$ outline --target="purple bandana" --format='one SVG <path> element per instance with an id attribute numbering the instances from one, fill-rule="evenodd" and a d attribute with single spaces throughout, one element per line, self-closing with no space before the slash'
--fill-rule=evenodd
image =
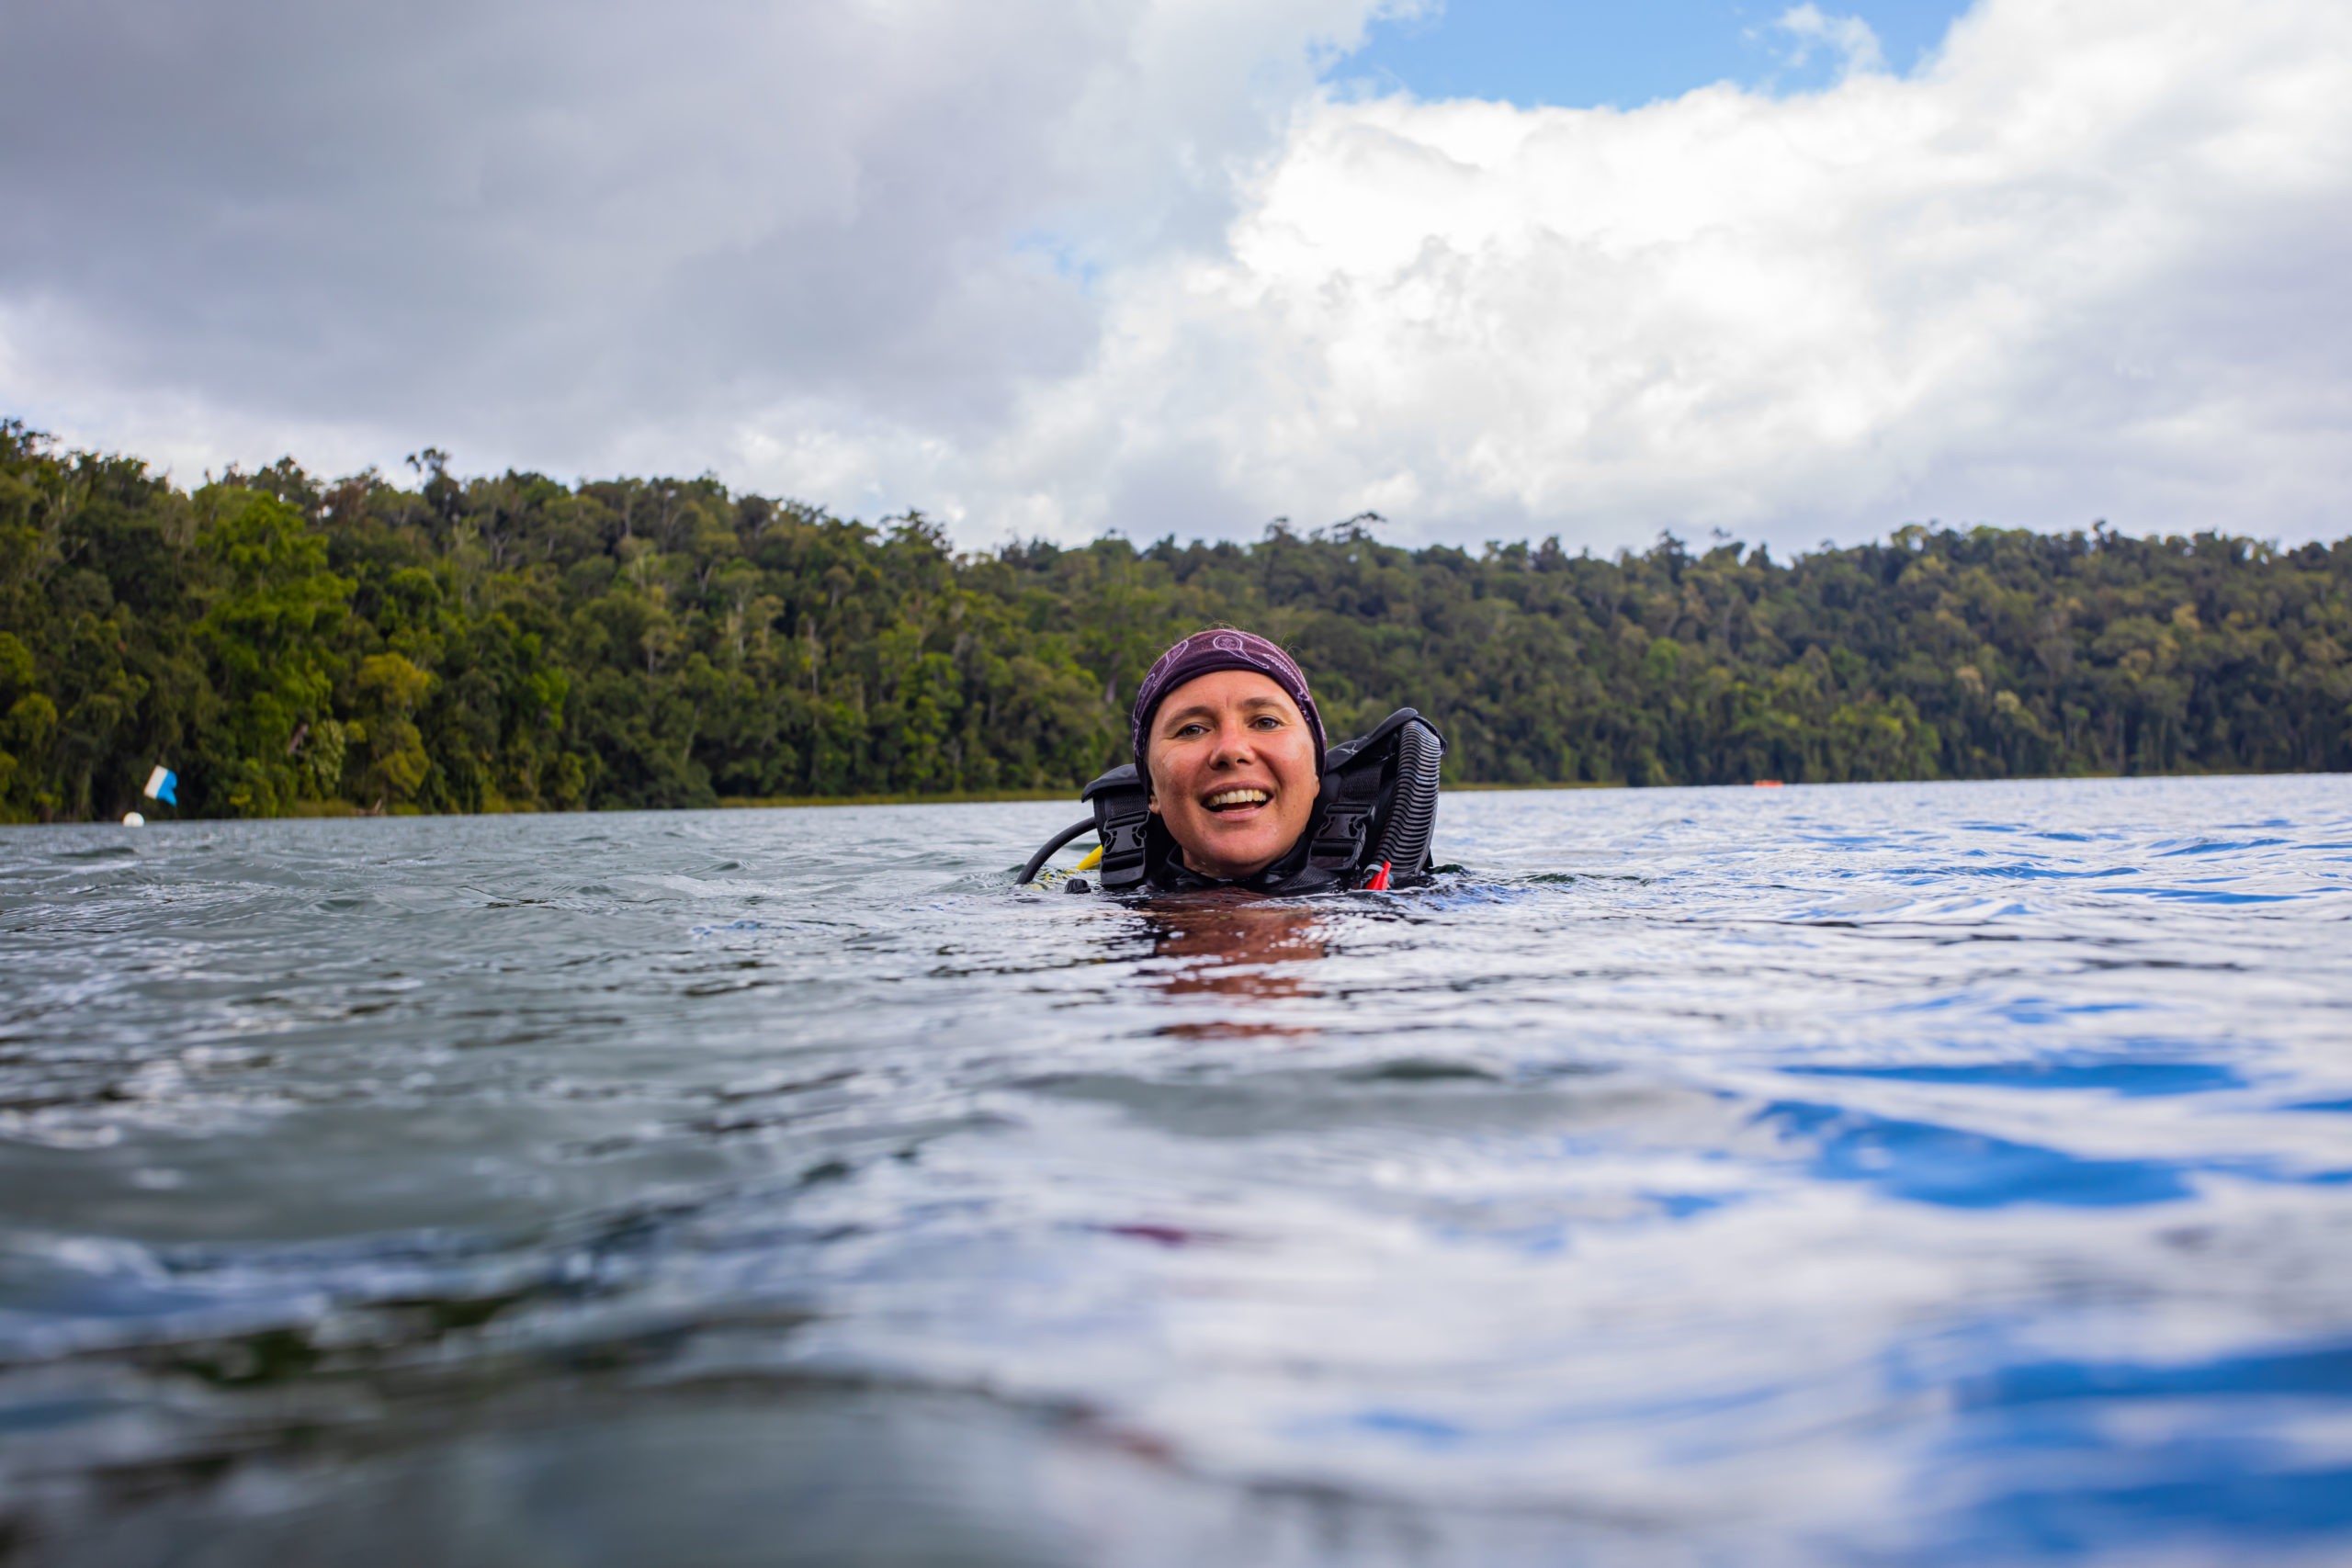
<path id="1" fill-rule="evenodd" d="M 1325 730 L 1303 672 L 1295 661 L 1273 642 L 1250 633 L 1225 628 L 1197 632 L 1172 646 L 1149 668 L 1137 692 L 1132 714 L 1132 742 L 1138 771 L 1144 772 L 1148 728 L 1165 696 L 1179 686 L 1201 675 L 1229 670 L 1255 671 L 1271 679 L 1292 698 L 1307 722 L 1314 742 L 1317 771 L 1322 770 L 1326 747 Z"/>

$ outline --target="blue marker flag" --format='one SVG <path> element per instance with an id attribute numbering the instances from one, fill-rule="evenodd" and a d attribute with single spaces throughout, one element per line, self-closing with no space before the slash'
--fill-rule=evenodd
<path id="1" fill-rule="evenodd" d="M 176 806 L 175 793 L 176 773 L 158 764 L 153 771 L 144 790 L 146 796 Z"/>

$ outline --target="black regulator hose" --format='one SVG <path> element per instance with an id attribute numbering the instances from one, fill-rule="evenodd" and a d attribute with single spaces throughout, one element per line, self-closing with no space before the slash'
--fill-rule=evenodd
<path id="1" fill-rule="evenodd" d="M 1024 864 L 1015 881 L 1016 886 L 1029 884 L 1048 858 L 1081 833 L 1093 829 L 1096 826 L 1094 818 L 1090 815 L 1053 837 L 1036 851 Z"/>

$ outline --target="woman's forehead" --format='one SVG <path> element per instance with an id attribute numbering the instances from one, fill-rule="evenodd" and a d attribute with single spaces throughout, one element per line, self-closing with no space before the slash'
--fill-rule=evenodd
<path id="1" fill-rule="evenodd" d="M 1231 706 L 1272 705 L 1293 716 L 1299 716 L 1297 705 L 1281 685 L 1264 674 L 1250 671 L 1227 670 L 1199 675 L 1173 689 L 1159 705 L 1159 721 L 1164 725 L 1180 712 Z"/>

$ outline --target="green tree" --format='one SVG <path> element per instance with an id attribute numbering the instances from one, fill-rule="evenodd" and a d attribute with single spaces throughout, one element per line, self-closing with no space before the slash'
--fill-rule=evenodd
<path id="1" fill-rule="evenodd" d="M 233 485 L 217 485 L 196 497 L 207 517 L 198 534 L 199 549 L 218 568 L 220 587 L 195 631 L 212 665 L 224 705 L 220 721 L 203 739 L 203 766 L 195 782 L 202 804 L 227 816 L 272 816 L 288 810 L 300 795 L 300 780 L 292 761 L 297 728 L 329 716 L 334 659 L 328 641 L 345 615 L 351 584 L 327 570 L 327 546 L 295 508 L 272 496 Z"/>

